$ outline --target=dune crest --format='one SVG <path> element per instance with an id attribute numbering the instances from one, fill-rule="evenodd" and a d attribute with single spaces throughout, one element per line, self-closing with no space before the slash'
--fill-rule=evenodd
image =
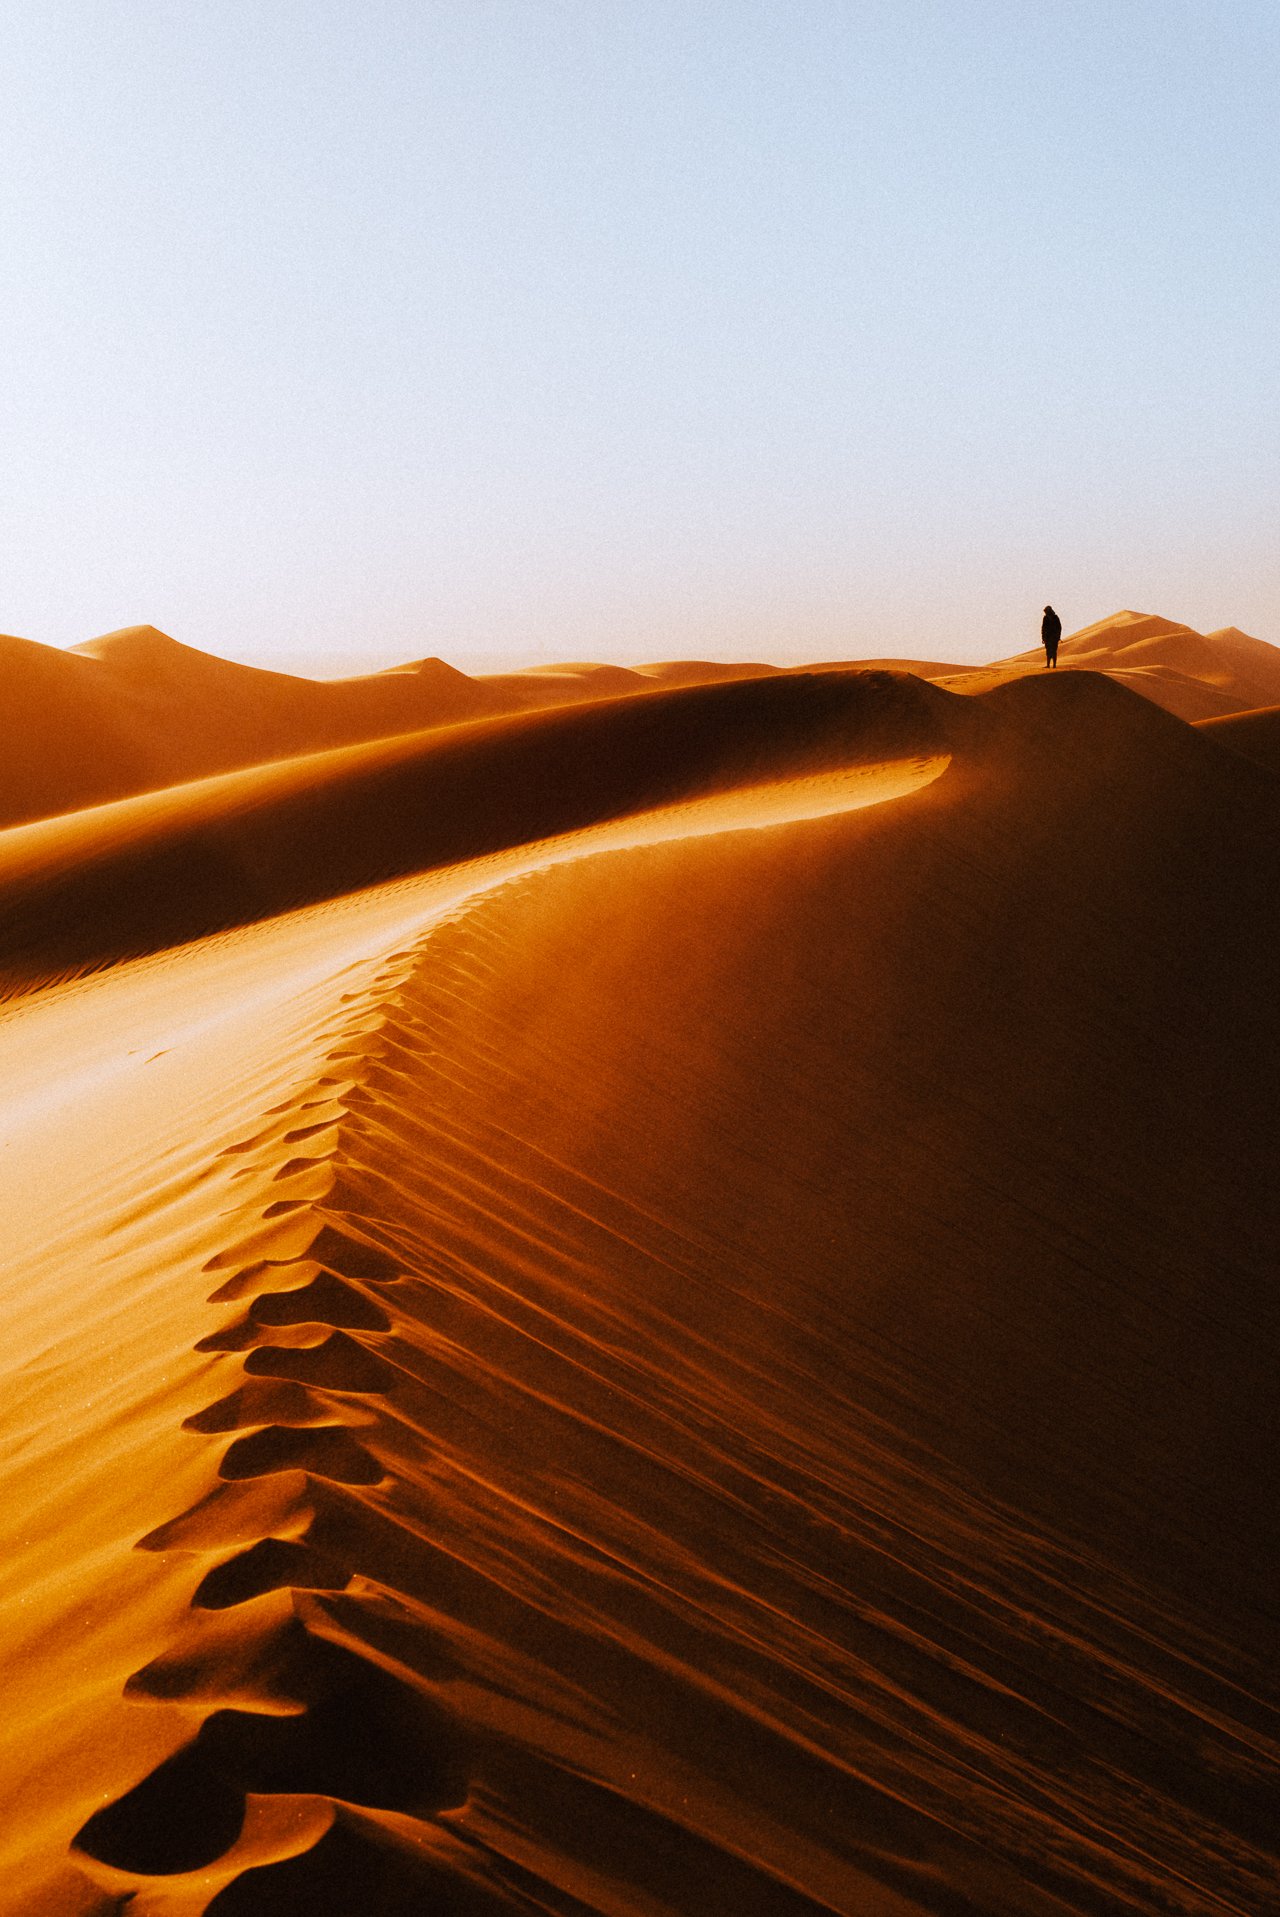
<path id="1" fill-rule="evenodd" d="M 652 809 L 763 783 L 948 752 L 948 730 L 968 716 L 945 695 L 907 677 L 816 673 L 665 691 L 438 733 L 416 734 L 239 772 L 0 833 L 0 983 L 11 990 L 31 981 L 169 945 L 378 882 L 448 865 Z"/>

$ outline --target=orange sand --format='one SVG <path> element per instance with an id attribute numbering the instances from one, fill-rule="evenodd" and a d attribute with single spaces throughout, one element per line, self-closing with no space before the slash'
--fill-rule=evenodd
<path id="1" fill-rule="evenodd" d="M 1128 615 L 1065 643 L 1060 673 L 834 671 L 558 669 L 566 699 L 492 686 L 490 708 L 390 727 L 319 737 L 307 682 L 277 679 L 256 742 L 219 720 L 239 669 L 130 633 L 53 672 L 122 671 L 67 752 L 106 802 L 72 812 L 12 769 L 0 846 L 0 1215 L 5 1223 L 0 1606 L 8 1708 L 0 1728 L 0 1911 L 7 1917 L 335 1917 L 548 1912 L 570 1917 L 1049 1917 L 1050 1913 L 1256 1914 L 1279 1907 L 1275 1449 L 1280 817 L 1273 713 L 1191 727 L 1169 710 L 1176 681 L 1274 706 L 1280 655 L 1240 636 L 1138 631 Z M 152 736 L 168 673 L 201 675 L 212 715 L 201 753 Z"/>

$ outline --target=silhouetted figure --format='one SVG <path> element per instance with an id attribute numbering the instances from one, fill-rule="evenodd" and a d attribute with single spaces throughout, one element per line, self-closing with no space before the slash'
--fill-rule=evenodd
<path id="1" fill-rule="evenodd" d="M 1042 641 L 1046 654 L 1046 668 L 1056 668 L 1057 654 L 1062 630 L 1060 618 L 1050 605 L 1045 605 L 1042 622 Z"/>

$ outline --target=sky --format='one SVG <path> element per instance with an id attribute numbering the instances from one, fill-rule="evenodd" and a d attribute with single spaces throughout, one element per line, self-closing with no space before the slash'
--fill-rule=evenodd
<path id="1" fill-rule="evenodd" d="M 1046 599 L 1071 631 L 1124 606 L 1280 641 L 1280 10 L 1272 0 L 867 0 L 360 0 L 42 0 L 0 18 L 0 629 L 58 646 L 140 622 L 223 656 L 304 671 L 354 670 L 437 653 L 468 669 L 555 659 L 996 657 L 1035 643 Z"/>

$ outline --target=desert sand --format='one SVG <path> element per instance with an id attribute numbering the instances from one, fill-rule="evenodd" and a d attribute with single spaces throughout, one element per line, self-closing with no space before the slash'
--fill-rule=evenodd
<path id="1" fill-rule="evenodd" d="M 474 680 L 438 661 L 327 684 L 236 666 L 139 627 L 67 653 L 0 640 L 8 750 L 0 784 L 0 1217 L 2 1221 L 0 1911 L 7 1917 L 484 1917 L 1066 1917 L 1251 1917 L 1280 1908 L 1277 1431 L 1280 1054 L 1280 649 L 1129 612 L 1066 639 L 1055 675 L 1034 654 L 978 668 L 893 660 L 811 668 L 575 665 Z"/>

